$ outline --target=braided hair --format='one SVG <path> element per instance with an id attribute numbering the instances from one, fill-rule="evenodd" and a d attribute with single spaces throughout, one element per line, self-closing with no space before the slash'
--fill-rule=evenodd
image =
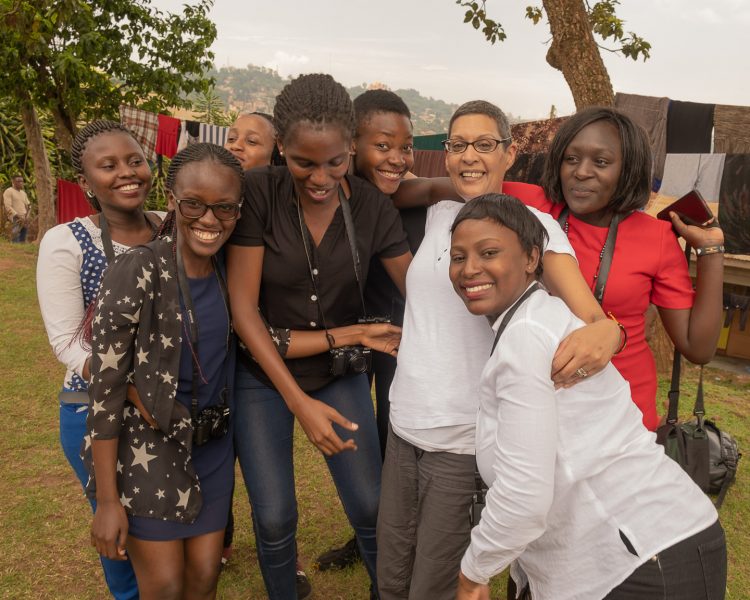
<path id="1" fill-rule="evenodd" d="M 299 122 L 306 121 L 316 126 L 334 125 L 339 127 L 347 139 L 351 139 L 354 129 L 354 112 L 351 99 L 346 89 L 327 74 L 306 74 L 298 77 L 286 85 L 276 98 L 274 109 L 274 119 L 279 139 L 283 142 Z"/>
<path id="2" fill-rule="evenodd" d="M 113 132 L 122 132 L 132 137 L 132 132 L 125 126 L 117 122 L 108 120 L 96 120 L 89 123 L 78 132 L 73 141 L 71 149 L 71 163 L 77 175 L 83 174 L 83 169 L 82 162 L 87 143 L 92 139 L 101 134 Z M 95 211 L 100 212 L 101 206 L 96 197 L 86 193 L 87 200 Z"/>
<path id="3" fill-rule="evenodd" d="M 244 172 L 238 159 L 229 151 L 221 146 L 210 143 L 198 143 L 189 145 L 174 156 L 171 161 L 168 170 L 165 183 L 165 189 L 169 192 L 173 192 L 177 176 L 184 166 L 191 163 L 209 161 L 228 167 L 234 171 L 238 178 L 241 190 L 244 179 Z M 157 237 L 170 237 L 174 239 L 176 225 L 175 210 L 170 210 L 158 230 Z"/>
<path id="4" fill-rule="evenodd" d="M 374 113 L 393 113 L 405 116 L 407 119 L 411 120 L 411 114 L 408 107 L 401 97 L 389 90 L 379 89 L 368 90 L 355 98 L 353 102 L 357 131 Z"/>

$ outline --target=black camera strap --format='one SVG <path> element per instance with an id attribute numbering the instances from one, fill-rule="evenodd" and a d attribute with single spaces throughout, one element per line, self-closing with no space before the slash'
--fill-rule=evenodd
<path id="1" fill-rule="evenodd" d="M 364 315 L 368 314 L 365 303 L 363 291 L 364 286 L 361 268 L 361 263 L 356 243 L 356 234 L 350 207 L 349 202 L 345 195 L 341 185 L 339 185 L 339 200 L 343 215 L 346 232 L 350 247 L 353 262 L 356 281 Z"/>
<path id="2" fill-rule="evenodd" d="M 312 243 L 308 229 L 305 223 L 298 195 L 295 195 L 296 206 L 300 231 L 303 242 L 309 273 L 321 321 L 328 338 L 328 328 L 320 297 L 317 281 L 319 272 L 316 259 L 312 247 Z"/>
<path id="3" fill-rule="evenodd" d="M 209 382 L 205 378 L 200 367 L 198 350 L 199 344 L 199 331 L 197 317 L 192 298 L 181 252 L 177 244 L 176 249 L 177 275 L 178 283 L 185 307 L 184 314 L 187 318 L 187 324 L 183 318 L 183 327 L 188 336 L 191 355 L 192 370 L 191 417 L 194 423 L 198 416 L 198 394 L 200 383 L 206 384 Z M 228 378 L 227 368 L 229 359 L 231 328 L 229 298 L 226 283 L 217 266 L 215 257 L 211 258 L 214 273 L 219 283 L 227 317 L 226 351 L 222 369 L 226 378 Z M 223 402 L 227 401 L 224 397 Z"/>
<path id="4" fill-rule="evenodd" d="M 535 281 L 516 301 L 507 311 L 500 324 L 493 342 L 490 354 L 491 356 L 494 351 L 502 334 L 517 310 L 531 294 L 541 289 L 539 283 Z"/>
<path id="5" fill-rule="evenodd" d="M 595 278 L 594 297 L 600 305 L 602 304 L 608 276 L 613 258 L 618 228 L 620 223 L 629 213 L 614 213 L 609 226 L 606 240 L 601 252 L 599 265 Z M 567 236 L 568 226 L 568 216 L 569 210 L 566 206 L 562 211 L 557 220 Z"/>
<path id="6" fill-rule="evenodd" d="M 105 256 L 107 259 L 107 264 L 111 264 L 115 257 L 112 239 L 109 231 L 108 224 L 103 212 L 99 212 L 99 225 L 102 244 Z M 144 212 L 144 217 L 152 232 L 152 240 L 154 239 L 158 228 L 149 219 Z"/>

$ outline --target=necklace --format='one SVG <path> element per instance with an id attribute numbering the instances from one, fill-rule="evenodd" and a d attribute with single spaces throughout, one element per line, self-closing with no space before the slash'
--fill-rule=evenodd
<path id="1" fill-rule="evenodd" d="M 607 245 L 607 241 L 606 238 L 604 244 L 602 247 L 599 256 L 597 268 L 593 277 L 591 286 L 592 291 L 595 289 L 597 280 L 598 280 L 601 269 L 603 259 Z M 563 226 L 563 230 L 566 236 L 569 237 L 569 218 L 566 216 Z"/>

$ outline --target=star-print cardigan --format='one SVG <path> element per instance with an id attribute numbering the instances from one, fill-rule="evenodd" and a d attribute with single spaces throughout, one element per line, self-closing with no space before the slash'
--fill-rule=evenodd
<path id="1" fill-rule="evenodd" d="M 118 438 L 117 484 L 121 502 L 128 514 L 187 523 L 194 522 L 202 506 L 199 482 L 190 461 L 193 432 L 189 410 L 176 399 L 183 328 L 176 266 L 170 238 L 166 237 L 132 249 L 116 258 L 106 271 L 99 291 L 92 329 L 92 352 L 89 412 L 83 450 L 85 462 L 90 474 L 86 492 L 93 498 L 96 492 L 90 441 Z M 146 411 L 150 413 L 159 429 L 152 428 L 126 397 L 128 383 L 134 383 Z"/>

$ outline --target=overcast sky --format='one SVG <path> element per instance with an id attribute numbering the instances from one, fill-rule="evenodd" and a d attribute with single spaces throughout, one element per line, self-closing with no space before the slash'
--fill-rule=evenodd
<path id="1" fill-rule="evenodd" d="M 573 100 L 561 73 L 546 65 L 545 56 L 549 30 L 545 21 L 535 26 L 523 17 L 528 1 L 487 0 L 488 15 L 504 25 L 508 38 L 492 47 L 479 32 L 463 22 L 464 9 L 451 0 L 304 0 L 262 1 L 216 0 L 209 17 L 217 24 L 218 36 L 213 48 L 217 66 L 243 67 L 249 63 L 275 68 L 283 76 L 309 72 L 328 72 L 347 86 L 378 81 L 393 89 L 415 88 L 425 95 L 455 103 L 476 99 L 490 100 L 512 114 L 530 119 L 547 116 L 554 103 L 560 116 L 574 111 Z M 623 0 L 617 14 L 626 21 L 624 30 L 636 32 L 652 44 L 652 57 L 644 63 L 607 52 L 602 53 L 615 90 L 699 102 L 750 105 L 750 0 Z M 176 11 L 185 0 L 152 0 L 155 7 Z"/>

